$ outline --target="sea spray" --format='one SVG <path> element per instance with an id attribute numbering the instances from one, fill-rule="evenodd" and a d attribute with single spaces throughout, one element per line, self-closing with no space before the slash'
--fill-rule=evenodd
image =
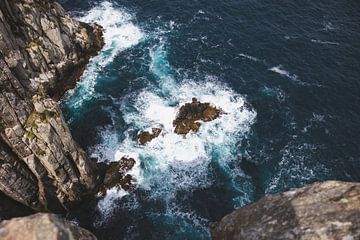
<path id="1" fill-rule="evenodd" d="M 104 36 L 105 45 L 101 52 L 95 57 L 91 61 L 75 89 L 69 91 L 65 97 L 66 104 L 73 109 L 79 108 L 85 102 L 97 96 L 95 89 L 95 86 L 98 81 L 104 80 L 106 73 L 106 66 L 113 61 L 116 56 L 121 52 L 139 43 L 145 36 L 141 29 L 133 23 L 133 16 L 128 12 L 120 8 L 115 7 L 112 3 L 105 1 L 87 12 L 82 16 L 78 20 L 89 23 L 97 23 L 104 28 Z"/>

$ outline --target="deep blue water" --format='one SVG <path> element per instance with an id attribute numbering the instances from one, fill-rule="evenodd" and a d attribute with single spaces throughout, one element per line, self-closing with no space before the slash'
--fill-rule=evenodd
<path id="1" fill-rule="evenodd" d="M 91 155 L 101 161 L 115 161 L 126 155 L 135 157 L 138 163 L 132 173 L 137 180 L 135 191 L 128 193 L 113 190 L 103 199 L 85 205 L 70 216 L 80 223 L 95 232 L 99 239 L 210 239 L 208 225 L 236 208 L 257 200 L 266 194 L 283 191 L 317 181 L 329 180 L 360 181 L 360 2 L 353 0 L 284 1 L 230 0 L 221 1 L 157 0 L 118 0 L 108 1 L 62 0 L 62 4 L 72 15 L 89 22 L 96 21 L 104 26 L 106 46 L 99 56 L 94 58 L 78 87 L 66 95 L 62 102 L 62 106 L 75 138 Z M 171 122 L 181 104 L 191 101 L 192 97 L 211 102 L 228 113 L 214 122 L 203 124 L 199 132 L 183 138 L 172 133 Z M 158 125 L 164 127 L 163 135 L 146 146 L 139 146 L 134 139 L 138 131 Z"/>

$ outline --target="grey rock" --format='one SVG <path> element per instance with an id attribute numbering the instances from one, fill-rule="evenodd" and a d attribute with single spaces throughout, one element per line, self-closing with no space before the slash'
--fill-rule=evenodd
<path id="1" fill-rule="evenodd" d="M 62 212 L 80 201 L 86 195 L 96 191 L 97 179 L 96 169 L 84 152 L 73 139 L 57 102 L 67 89 L 73 88 L 91 58 L 103 47 L 102 28 L 95 24 L 89 25 L 72 19 L 57 2 L 49 0 L 1 0 L 0 5 L 0 157 L 0 191 L 17 201 L 36 210 Z"/>
<path id="2" fill-rule="evenodd" d="M 14 218 L 10 220 L 0 222 L 0 239 L 5 240 L 21 240 L 25 239 L 30 240 L 75 240 L 73 239 L 81 240 L 96 240 L 95 236 L 87 230 L 84 229 L 70 222 L 65 220 L 54 214 L 38 213 L 30 216 L 19 218 Z"/>
<path id="3" fill-rule="evenodd" d="M 241 208 L 226 216 L 218 223 L 212 224 L 211 228 L 212 238 L 215 240 L 235 240 L 248 239 L 246 240 L 276 239 L 329 240 L 334 239 L 353 240 L 360 239 L 360 183 L 350 183 L 334 181 L 329 181 L 321 183 L 317 183 L 298 189 L 282 193 L 267 196 L 257 202 Z"/>

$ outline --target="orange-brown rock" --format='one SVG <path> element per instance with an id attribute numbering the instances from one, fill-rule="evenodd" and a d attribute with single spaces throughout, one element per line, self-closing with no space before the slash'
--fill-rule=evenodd
<path id="1" fill-rule="evenodd" d="M 191 103 L 187 103 L 181 107 L 178 113 L 176 119 L 172 122 L 175 127 L 175 133 L 185 135 L 191 131 L 196 132 L 198 131 L 201 125 L 200 121 L 208 122 L 214 120 L 220 116 L 221 110 L 213 106 L 209 103 L 202 103 L 195 98 L 193 98 Z"/>
<path id="2" fill-rule="evenodd" d="M 136 137 L 138 138 L 138 142 L 142 145 L 147 144 L 145 143 L 149 142 L 155 138 L 159 136 L 162 130 L 163 129 L 157 128 L 152 128 L 152 132 L 151 133 L 147 131 L 142 132 Z"/>

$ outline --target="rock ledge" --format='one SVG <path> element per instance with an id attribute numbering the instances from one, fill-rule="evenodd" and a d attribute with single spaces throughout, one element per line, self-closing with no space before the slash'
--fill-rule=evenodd
<path id="1" fill-rule="evenodd" d="M 212 224 L 211 228 L 212 238 L 215 240 L 239 240 L 244 239 L 248 240 L 269 239 L 305 239 L 312 240 L 323 239 L 332 240 L 344 239 L 351 240 L 360 239 L 360 183 L 350 183 L 334 181 L 328 181 L 321 183 L 317 183 L 298 189 L 282 193 L 267 196 L 256 202 L 241 208 L 226 216 L 218 223 Z"/>

